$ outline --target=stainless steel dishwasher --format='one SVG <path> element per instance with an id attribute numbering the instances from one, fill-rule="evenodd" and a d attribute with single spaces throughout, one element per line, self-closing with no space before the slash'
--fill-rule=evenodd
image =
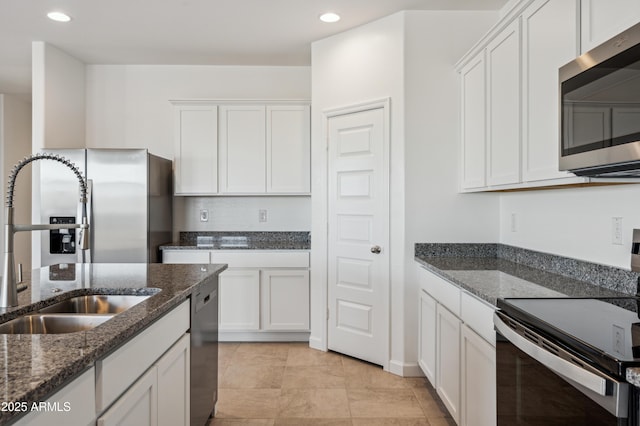
<path id="1" fill-rule="evenodd" d="M 191 426 L 198 426 L 205 425 L 208 419 L 215 414 L 215 405 L 217 401 L 218 367 L 218 276 L 212 280 L 202 284 L 198 290 L 191 295 L 191 353 L 190 357 L 191 365 L 190 381 L 191 421 Z"/>

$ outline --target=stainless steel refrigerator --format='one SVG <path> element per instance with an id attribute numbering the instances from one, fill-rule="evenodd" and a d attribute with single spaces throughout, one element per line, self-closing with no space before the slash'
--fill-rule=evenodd
<path id="1" fill-rule="evenodd" d="M 86 261 L 97 263 L 153 263 L 159 261 L 159 245 L 172 241 L 172 161 L 149 154 L 146 149 L 46 149 L 42 151 L 61 155 L 72 161 L 81 170 L 88 180 L 88 218 L 90 226 L 90 250 Z M 79 186 L 77 178 L 62 164 L 52 161 L 40 161 L 34 174 L 40 183 L 34 191 L 34 201 L 39 200 L 39 206 L 34 206 L 34 217 L 39 210 L 39 223 L 72 223 L 80 219 Z M 84 261 L 79 257 L 81 252 L 76 245 L 78 231 L 73 229 L 40 232 L 40 266 L 62 263 L 74 263 Z M 38 267 L 37 250 L 34 250 L 34 267 Z"/>

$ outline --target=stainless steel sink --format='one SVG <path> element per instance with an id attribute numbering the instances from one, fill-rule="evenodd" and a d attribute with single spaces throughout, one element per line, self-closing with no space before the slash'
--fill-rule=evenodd
<path id="1" fill-rule="evenodd" d="M 44 308 L 40 309 L 39 313 L 72 313 L 95 314 L 115 314 L 123 312 L 150 297 L 149 295 L 88 295 L 74 297 Z"/>
<path id="2" fill-rule="evenodd" d="M 80 314 L 33 314 L 17 318 L 0 325 L 0 334 L 53 334 L 70 333 L 89 330 L 94 328 L 113 317 L 113 314 L 108 315 L 92 314 L 94 315 Z"/>

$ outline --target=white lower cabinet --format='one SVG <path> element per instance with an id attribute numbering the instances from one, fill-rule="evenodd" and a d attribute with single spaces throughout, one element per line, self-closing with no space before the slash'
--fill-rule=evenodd
<path id="1" fill-rule="evenodd" d="M 461 323 L 460 319 L 453 314 L 439 303 L 436 308 L 437 333 L 436 346 L 437 359 L 436 364 L 436 391 L 449 411 L 453 419 L 458 423 L 460 418 L 460 335 Z"/>
<path id="2" fill-rule="evenodd" d="M 158 424 L 157 401 L 157 372 L 155 368 L 152 368 L 137 381 L 116 401 L 114 405 L 98 418 L 97 425 L 102 426 L 131 425 L 149 426 Z"/>
<path id="3" fill-rule="evenodd" d="M 262 270 L 261 284 L 262 292 L 261 312 L 262 316 L 262 328 L 266 330 L 308 330 L 310 325 L 309 312 L 309 303 L 296 303 L 296 301 L 309 301 L 309 270 Z"/>
<path id="4" fill-rule="evenodd" d="M 190 396 L 189 392 L 190 374 L 190 335 L 186 332 L 189 327 L 190 303 L 186 301 L 106 358 L 96 363 L 96 406 L 98 414 L 97 426 L 126 425 L 154 426 L 171 425 L 188 425 L 190 421 Z"/>
<path id="5" fill-rule="evenodd" d="M 213 264 L 228 264 L 228 269 L 219 274 L 219 319 L 218 328 L 220 341 L 307 341 L 309 336 L 310 315 L 309 252 L 300 250 L 291 251 L 271 250 L 163 250 L 163 263 L 198 263 L 206 259 Z"/>
<path id="6" fill-rule="evenodd" d="M 37 411 L 40 405 L 23 407 L 30 412 L 16 423 L 22 426 L 40 426 L 63 425 L 85 425 L 94 424 L 95 420 L 95 369 L 92 367 L 87 371 L 50 397 L 45 402 L 46 407 L 41 411 Z"/>
<path id="7" fill-rule="evenodd" d="M 428 271 L 418 265 L 418 278 L 420 285 L 419 330 L 419 347 L 418 362 L 425 375 L 434 387 L 450 414 L 457 424 L 467 426 L 495 426 L 497 421 L 496 410 L 496 386 L 495 335 L 492 318 L 495 308 L 459 287 Z"/>
<path id="8" fill-rule="evenodd" d="M 220 305 L 219 312 L 219 331 L 236 330 L 260 330 L 260 271 L 253 269 L 235 269 L 224 271 L 219 278 Z"/>
<path id="9" fill-rule="evenodd" d="M 436 367 L 436 307 L 437 303 L 425 290 L 420 290 L 420 306 L 419 315 L 420 327 L 419 340 L 419 357 L 418 362 L 423 372 L 434 387 L 436 386 L 436 379 L 435 375 Z"/>
<path id="10" fill-rule="evenodd" d="M 461 361 L 461 388 L 462 392 L 461 399 L 461 424 L 469 426 L 488 426 L 496 424 L 496 352 L 493 346 L 464 324 L 462 328 Z"/>

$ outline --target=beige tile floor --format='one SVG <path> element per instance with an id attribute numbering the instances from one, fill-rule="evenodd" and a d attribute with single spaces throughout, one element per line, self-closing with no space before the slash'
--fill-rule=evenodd
<path id="1" fill-rule="evenodd" d="M 310 349 L 306 343 L 221 343 L 219 349 L 219 396 L 216 418 L 211 421 L 210 425 L 336 425 L 370 426 L 383 425 L 430 425 L 434 426 L 455 425 L 429 383 L 423 378 L 403 378 L 383 371 L 380 367 L 332 352 L 324 352 Z"/>

